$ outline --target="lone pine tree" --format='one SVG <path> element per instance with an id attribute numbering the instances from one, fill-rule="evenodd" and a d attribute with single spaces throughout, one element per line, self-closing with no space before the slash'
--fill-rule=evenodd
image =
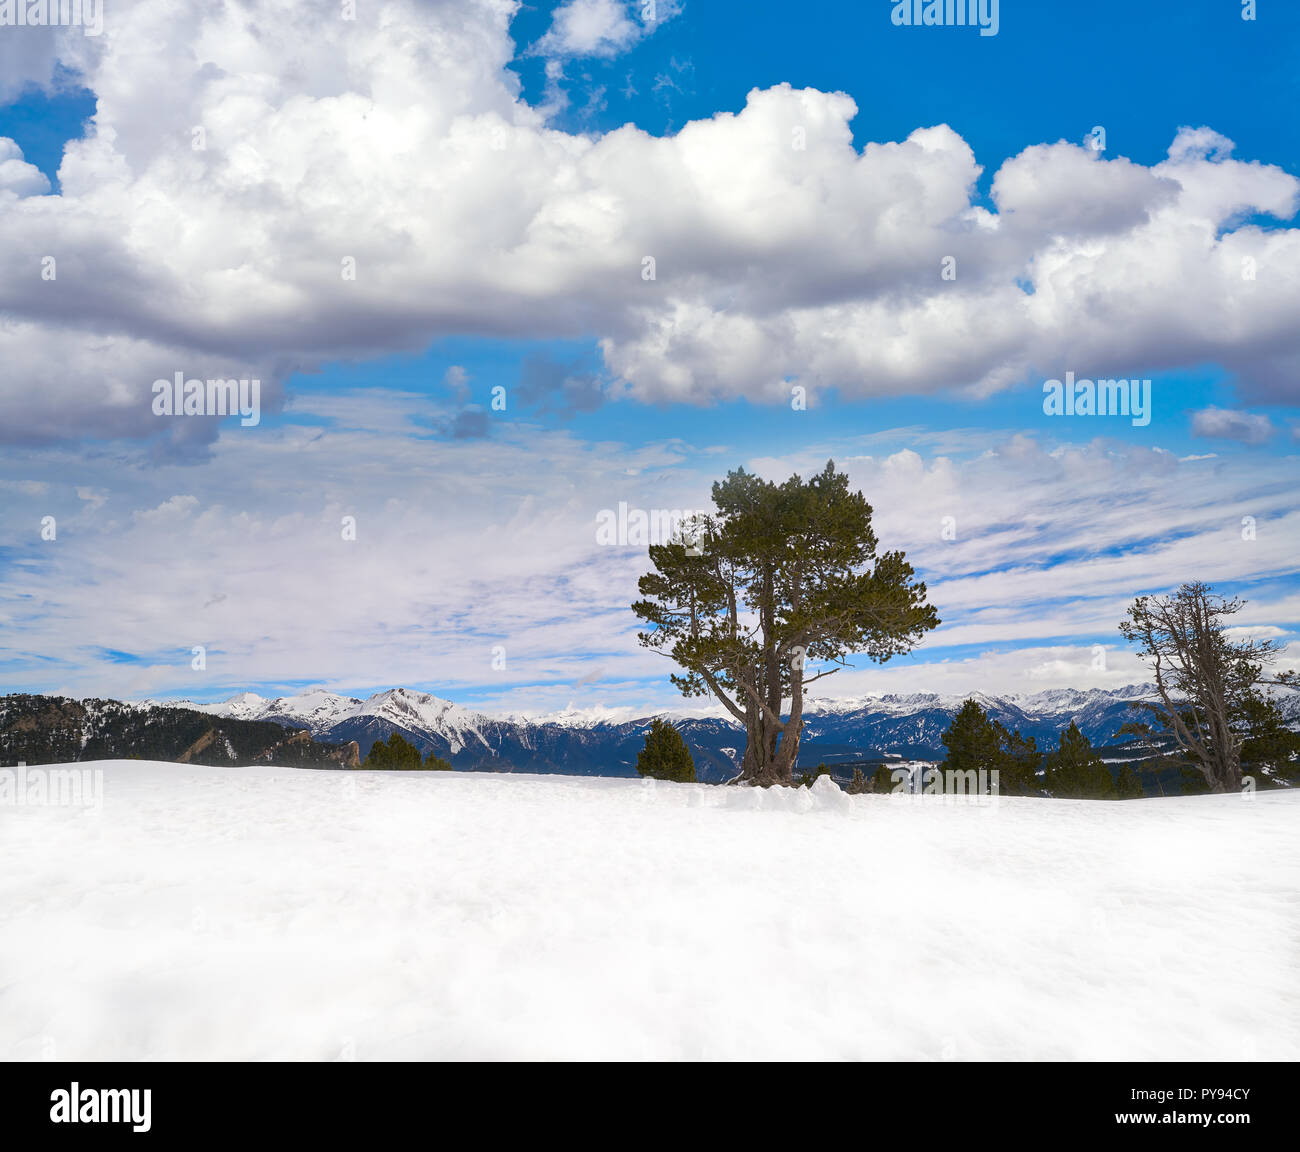
<path id="1" fill-rule="evenodd" d="M 696 782 L 696 770 L 692 756 L 680 733 L 672 724 L 661 718 L 653 720 L 647 733 L 644 745 L 637 758 L 637 771 L 640 776 L 677 782 Z"/>
<path id="2" fill-rule="evenodd" d="M 871 508 L 861 493 L 850 491 L 847 476 L 829 462 L 823 471 L 805 481 L 796 475 L 779 485 L 738 469 L 712 487 L 715 514 L 698 516 L 689 527 L 694 547 L 680 540 L 649 547 L 654 570 L 641 578 L 634 613 L 651 627 L 637 637 L 642 645 L 670 656 L 684 671 L 671 677 L 684 696 L 714 695 L 745 728 L 746 740 L 739 780 L 760 785 L 790 784 L 799 749 L 806 687 L 838 668 L 806 674 L 807 664 L 845 664 L 849 655 L 862 652 L 878 663 L 910 650 L 940 621 L 901 551 L 878 553 Z"/>
<path id="3" fill-rule="evenodd" d="M 999 734 L 984 709 L 973 699 L 967 699 L 954 717 L 949 727 L 940 738 L 947 751 L 945 767 L 961 771 L 982 769 L 988 771 L 998 767 L 1000 752 Z"/>

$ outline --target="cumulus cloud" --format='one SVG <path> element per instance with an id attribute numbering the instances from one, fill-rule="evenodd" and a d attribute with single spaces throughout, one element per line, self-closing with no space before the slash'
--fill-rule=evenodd
<path id="1" fill-rule="evenodd" d="M 1192 414 L 1192 433 L 1201 437 L 1239 441 L 1248 444 L 1257 444 L 1265 442 L 1273 436 L 1273 425 L 1266 415 L 1209 406 Z"/>
<path id="2" fill-rule="evenodd" d="M 6 103 L 29 91 L 38 90 L 51 91 L 57 89 L 68 73 L 83 70 L 99 51 L 101 41 L 97 35 L 87 35 L 83 27 L 9 24 L 0 35 L 0 103 Z M 95 25 L 91 6 L 87 3 L 87 27 L 94 29 Z"/>
<path id="3" fill-rule="evenodd" d="M 1207 128 L 1180 129 L 1164 162 L 1148 167 L 1065 143 L 1031 146 L 993 174 L 991 211 L 975 195 L 982 170 L 969 145 L 948 126 L 919 127 L 904 140 L 853 145 L 849 96 L 782 86 L 750 93 L 745 105 L 657 138 L 630 125 L 604 135 L 565 134 L 521 98 L 510 70 L 512 0 L 397 0 L 359 7 L 357 21 L 340 21 L 333 0 L 178 7 L 162 0 L 123 7 L 80 67 L 98 102 L 86 137 L 67 146 L 57 196 L 26 195 L 1 214 L 0 387 L 7 436 L 161 435 L 148 407 L 150 383 L 180 367 L 201 376 L 257 373 L 272 395 L 289 372 L 334 360 L 417 350 L 448 334 L 601 340 L 600 393 L 646 401 L 788 400 L 793 383 L 850 397 L 1006 387 L 1035 375 L 1129 376 L 1216 362 L 1239 378 L 1247 402 L 1284 396 L 1300 367 L 1300 230 L 1241 223 L 1254 212 L 1292 218 L 1300 182 L 1276 166 L 1233 159 L 1230 143 Z M 572 45 L 618 40 L 615 6 L 578 1 L 561 8 Z M 575 380 L 573 405 L 596 403 L 597 375 Z M 58 257 L 58 281 L 40 281 L 41 260 Z M 36 395 L 32 379 L 57 380 L 55 397 Z"/>
<path id="4" fill-rule="evenodd" d="M 50 185 L 47 177 L 34 166 L 24 160 L 21 148 L 10 138 L 0 137 L 0 196 L 9 193 L 16 197 L 41 195 L 49 191 Z"/>
<path id="5" fill-rule="evenodd" d="M 1173 202 L 1180 187 L 1174 180 L 1122 158 L 1106 162 L 1097 151 L 1062 143 L 1030 147 L 1004 164 L 993 179 L 992 195 L 1005 228 L 1019 230 L 1037 242 L 1045 235 L 1080 236 L 1121 234 L 1150 220 L 1153 210 Z"/>

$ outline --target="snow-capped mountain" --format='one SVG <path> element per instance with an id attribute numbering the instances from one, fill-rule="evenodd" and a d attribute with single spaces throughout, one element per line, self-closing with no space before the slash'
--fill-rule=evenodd
<path id="1" fill-rule="evenodd" d="M 363 699 L 315 689 L 277 699 L 244 692 L 220 703 L 73 701 L 50 697 L 7 697 L 10 712 L 40 714 L 40 738 L 63 757 L 133 754 L 161 733 L 183 750 L 202 743 L 198 756 L 217 738 L 239 742 L 244 760 L 283 742 L 274 726 L 296 730 L 292 747 L 275 755 L 353 763 L 395 730 L 420 749 L 448 759 L 456 769 L 590 775 L 632 775 L 653 715 L 635 716 L 630 709 L 574 706 L 546 715 L 490 715 L 425 692 L 395 687 Z M 847 776 L 852 767 L 887 757 L 905 760 L 940 760 L 944 755 L 941 737 L 966 699 L 973 698 L 1006 728 L 1034 737 L 1041 749 L 1050 750 L 1071 721 L 1099 748 L 1125 743 L 1117 729 L 1135 716 L 1128 703 L 1152 697 L 1150 686 L 1129 685 L 1119 689 L 1054 690 L 1005 696 L 920 693 L 812 700 L 807 705 L 799 762 L 802 769 L 823 763 Z M 745 736 L 733 719 L 698 709 L 663 713 L 679 728 L 693 752 L 701 780 L 716 782 L 735 776 Z M 1278 700 L 1291 726 L 1300 728 L 1300 695 L 1286 691 Z M 42 755 L 29 731 L 19 752 Z M 193 725 L 205 713 L 214 723 Z M 113 738 L 106 743 L 97 734 L 102 729 Z M 1122 759 L 1132 750 L 1112 749 Z"/>
<path id="2" fill-rule="evenodd" d="M 635 716 L 628 709 L 572 707 L 546 715 L 493 715 L 465 708 L 432 694 L 397 687 L 362 699 L 314 689 L 286 698 L 265 698 L 246 692 L 216 704 L 180 704 L 220 717 L 271 721 L 308 730 L 317 740 L 341 743 L 357 741 L 363 758 L 373 743 L 397 730 L 423 751 L 435 751 L 458 768 L 587 774 L 631 774 L 652 716 Z M 1132 685 L 1117 689 L 1058 690 L 1001 696 L 978 692 L 962 695 L 922 693 L 811 700 L 806 707 L 800 764 L 839 763 L 890 755 L 919 759 L 943 757 L 941 736 L 966 699 L 973 698 L 1006 727 L 1037 738 L 1040 747 L 1054 747 L 1060 732 L 1074 721 L 1096 746 L 1118 743 L 1117 729 L 1132 716 L 1128 702 L 1151 697 L 1150 686 Z M 693 749 L 702 779 L 717 780 L 734 776 L 744 739 L 731 717 L 695 713 L 668 713 Z M 1292 719 L 1300 719 L 1300 698 L 1286 702 Z"/>
<path id="3" fill-rule="evenodd" d="M 932 708 L 955 711 L 971 698 L 987 711 L 1013 706 L 1028 715 L 1037 713 L 1053 715 L 1072 711 L 1083 712 L 1096 706 L 1154 697 L 1154 687 L 1149 685 L 1128 685 L 1117 689 L 1053 689 L 1031 694 L 1019 693 L 999 696 L 979 691 L 957 694 L 924 693 L 871 695 L 831 699 L 813 698 L 806 702 L 804 710 L 825 714 L 846 714 L 868 710 L 884 714 L 909 715 Z"/>
<path id="4" fill-rule="evenodd" d="M 294 725 L 315 728 L 329 726 L 345 716 L 350 708 L 362 705 L 362 700 L 339 696 L 320 690 L 311 690 L 294 696 L 274 699 L 265 698 L 253 693 L 242 693 L 222 703 L 205 705 L 188 703 L 184 705 L 213 715 L 248 720 L 276 720 Z"/>

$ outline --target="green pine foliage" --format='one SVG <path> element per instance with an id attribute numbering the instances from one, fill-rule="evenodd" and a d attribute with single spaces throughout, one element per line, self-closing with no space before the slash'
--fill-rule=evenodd
<path id="1" fill-rule="evenodd" d="M 1242 728 L 1244 732 L 1241 748 L 1242 773 L 1253 776 L 1256 789 L 1300 784 L 1300 734 L 1288 728 L 1277 702 L 1272 696 L 1254 692 L 1244 701 L 1242 709 Z"/>
<path id="2" fill-rule="evenodd" d="M 998 773 L 998 791 L 1005 795 L 1038 795 L 1042 792 L 1038 772 L 1042 757 L 1033 737 L 1021 737 L 1018 731 L 1009 731 L 999 722 L 990 718 L 983 708 L 973 699 L 967 699 L 941 739 L 947 750 L 944 766 L 945 771 L 978 772 Z"/>
<path id="3" fill-rule="evenodd" d="M 418 749 L 402 737 L 398 731 L 394 730 L 386 741 L 377 741 L 372 747 L 361 768 L 369 770 L 413 770 L 422 768 L 422 760 Z"/>
<path id="4" fill-rule="evenodd" d="M 160 760 L 212 766 L 242 766 L 269 762 L 285 767 L 348 767 L 348 746 L 313 741 L 309 733 L 269 721 L 254 721 L 215 717 L 192 709 L 164 705 L 141 708 L 111 700 L 91 699 L 79 701 L 62 697 L 16 694 L 0 697 L 0 765 L 23 760 L 29 765 L 115 759 Z"/>
<path id="5" fill-rule="evenodd" d="M 999 791 L 1005 795 L 1033 796 L 1042 794 L 1038 771 L 1043 758 L 1033 737 L 1021 737 L 1018 730 L 1009 732 L 995 720 L 994 725 L 999 737 Z"/>
<path id="6" fill-rule="evenodd" d="M 648 547 L 653 570 L 639 580 L 640 598 L 631 609 L 648 627 L 637 636 L 642 645 L 670 656 L 683 670 L 670 679 L 686 697 L 713 695 L 745 727 L 746 743 L 740 766 L 740 779 L 763 786 L 794 783 L 804 721 L 803 704 L 808 687 L 858 652 L 879 663 L 911 651 L 940 620 L 902 551 L 881 551 L 871 523 L 873 512 L 863 493 L 851 490 L 848 477 L 829 460 L 823 471 L 805 480 L 796 475 L 780 485 L 738 468 L 712 487 L 716 514 L 696 517 L 693 548 L 677 541 Z"/>
<path id="7" fill-rule="evenodd" d="M 997 762 L 999 750 L 997 732 L 983 708 L 974 699 L 967 699 L 940 740 L 948 751 L 944 767 L 958 771 L 992 769 Z"/>
<path id="8" fill-rule="evenodd" d="M 1118 799 L 1118 794 L 1115 780 L 1090 743 L 1073 722 L 1060 736 L 1058 750 L 1048 756 L 1045 774 L 1048 791 L 1054 798 L 1089 799 Z"/>
<path id="9" fill-rule="evenodd" d="M 695 765 L 689 749 L 678 730 L 666 720 L 658 718 L 653 720 L 646 736 L 645 743 L 637 758 L 637 771 L 640 776 L 677 782 L 697 782 Z"/>
<path id="10" fill-rule="evenodd" d="M 1131 765 L 1125 764 L 1119 769 L 1115 782 L 1118 799 L 1131 799 L 1142 798 L 1145 794 L 1140 776 Z"/>
<path id="11" fill-rule="evenodd" d="M 431 750 L 425 760 L 423 767 L 427 770 L 452 771 L 453 767 L 449 761 L 437 755 Z"/>
<path id="12" fill-rule="evenodd" d="M 876 770 L 871 780 L 871 791 L 876 794 L 890 794 L 894 789 L 893 771 L 887 766 L 882 764 Z"/>

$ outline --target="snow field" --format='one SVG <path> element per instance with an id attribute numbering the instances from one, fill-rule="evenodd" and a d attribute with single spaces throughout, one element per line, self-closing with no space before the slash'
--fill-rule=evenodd
<path id="1" fill-rule="evenodd" d="M 102 808 L 0 807 L 0 1056 L 9 1059 L 314 1059 L 566 1058 L 807 1059 L 1300 1059 L 1300 860 L 1296 835 L 1300 793 L 1115 802 L 1002 799 L 994 806 L 923 797 L 849 797 L 823 780 L 814 790 L 760 790 L 579 777 L 227 769 L 125 761 L 105 763 Z"/>

